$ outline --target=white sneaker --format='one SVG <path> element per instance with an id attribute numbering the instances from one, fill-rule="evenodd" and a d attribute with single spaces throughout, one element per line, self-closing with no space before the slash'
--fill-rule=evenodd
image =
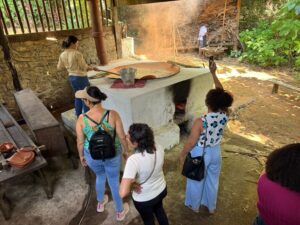
<path id="1" fill-rule="evenodd" d="M 104 212 L 105 206 L 105 205 L 108 201 L 108 195 L 104 195 L 103 202 L 102 203 L 98 202 L 97 207 L 97 212 Z"/>
<path id="2" fill-rule="evenodd" d="M 126 215 L 129 211 L 129 207 L 128 203 L 124 203 L 123 206 L 123 211 L 121 212 L 117 212 L 116 216 L 116 220 L 118 221 L 122 221 L 124 220 Z"/>

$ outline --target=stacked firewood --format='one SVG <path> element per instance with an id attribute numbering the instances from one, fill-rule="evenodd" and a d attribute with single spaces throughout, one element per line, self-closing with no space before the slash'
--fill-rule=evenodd
<path id="1" fill-rule="evenodd" d="M 208 28 L 208 43 L 211 45 L 233 45 L 234 40 L 237 36 L 238 27 L 238 23 L 236 18 L 237 14 L 237 10 L 236 1 L 232 0 L 210 0 L 200 13 L 198 20 L 199 24 L 206 23 Z"/>

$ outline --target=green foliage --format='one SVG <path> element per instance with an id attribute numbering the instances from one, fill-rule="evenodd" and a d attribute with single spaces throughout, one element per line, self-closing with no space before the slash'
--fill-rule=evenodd
<path id="1" fill-rule="evenodd" d="M 241 12 L 239 25 L 239 29 L 242 31 L 256 27 L 259 21 L 262 20 L 267 21 L 271 21 L 275 18 L 278 11 L 282 5 L 286 3 L 288 1 L 286 0 L 243 0 L 241 6 Z"/>
<path id="2" fill-rule="evenodd" d="M 246 46 L 246 51 L 242 54 L 241 59 L 264 66 L 281 65 L 287 64 L 291 66 L 295 66 L 300 68 L 300 0 L 290 0 L 278 11 L 276 19 L 270 22 L 268 21 L 260 21 L 257 26 L 251 30 L 246 30 L 240 33 L 240 37 Z"/>
<path id="3" fill-rule="evenodd" d="M 34 21 L 36 22 L 38 31 L 41 31 L 42 23 L 47 31 L 47 17 L 49 22 L 50 30 L 54 30 L 53 20 L 57 29 L 60 25 L 59 16 L 60 16 L 63 28 L 64 29 L 68 28 L 71 29 L 72 27 L 72 23 L 74 24 L 74 28 L 78 28 L 76 19 L 75 18 L 75 8 L 76 8 L 79 20 L 80 27 L 83 27 L 83 22 L 85 27 L 87 27 L 87 11 L 85 7 L 85 0 L 80 0 L 70 1 L 70 8 L 67 0 L 59 0 L 61 1 L 51 0 L 46 1 L 44 0 L 29 0 L 23 1 L 24 8 L 21 0 L 15 0 L 16 8 L 12 0 L 0 0 L 0 9 L 3 15 L 3 19 L 4 23 L 9 30 L 12 28 L 12 22 L 15 26 L 17 30 L 21 27 L 17 16 L 17 11 L 18 11 L 25 30 L 27 29 L 27 24 L 25 19 L 25 15 L 27 15 L 28 21 L 32 31 L 34 30 Z M 64 14 L 64 10 L 63 3 L 65 7 L 66 19 L 65 21 Z M 51 3 L 54 18 L 52 19 L 52 14 L 50 4 Z M 80 12 L 80 4 L 81 2 L 82 14 Z M 10 19 L 9 11 L 12 17 L 12 21 Z M 38 9 L 40 10 L 40 15 L 38 10 Z M 70 12 L 70 11 L 72 12 L 72 17 Z M 57 10 L 58 7 L 59 13 Z"/>

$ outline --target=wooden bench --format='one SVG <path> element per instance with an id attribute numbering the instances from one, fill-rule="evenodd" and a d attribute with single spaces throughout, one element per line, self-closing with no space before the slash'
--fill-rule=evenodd
<path id="1" fill-rule="evenodd" d="M 7 164 L 4 158 L 0 152 L 0 209 L 3 214 L 5 219 L 9 219 L 11 216 L 11 208 L 10 203 L 7 198 L 5 194 L 7 185 L 9 181 L 13 180 L 17 180 L 18 178 L 23 177 L 28 174 L 33 174 L 37 175 L 41 182 L 46 193 L 48 198 L 52 198 L 52 191 L 51 186 L 46 178 L 44 173 L 42 169 L 48 164 L 41 154 L 38 147 L 34 143 L 27 134 L 19 125 L 9 113 L 4 106 L 0 103 L 0 143 L 7 142 L 11 142 L 18 148 L 26 146 L 36 146 L 36 155 L 34 161 L 30 164 L 21 169 L 12 167 Z"/>
<path id="2" fill-rule="evenodd" d="M 47 156 L 51 156 L 56 155 L 62 153 L 66 153 L 68 150 L 64 137 L 64 135 L 60 127 L 59 123 L 44 105 L 31 89 L 25 89 L 14 94 L 16 101 L 24 120 L 32 133 L 38 145 L 45 145 L 47 152 L 43 153 Z"/>
<path id="3" fill-rule="evenodd" d="M 300 88 L 294 86 L 289 84 L 285 83 L 282 81 L 275 79 L 269 79 L 271 80 L 267 80 L 273 83 L 272 94 L 274 94 L 278 93 L 279 87 L 280 86 L 282 86 L 289 89 L 300 92 Z"/>

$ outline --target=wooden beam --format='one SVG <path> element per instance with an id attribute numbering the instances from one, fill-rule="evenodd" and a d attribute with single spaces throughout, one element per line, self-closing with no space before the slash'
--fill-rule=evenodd
<path id="1" fill-rule="evenodd" d="M 59 22 L 60 26 L 60 30 L 63 30 L 62 21 L 59 8 L 60 8 L 58 1 L 58 0 L 55 1 L 55 2 L 57 14 L 58 14 Z"/>
<path id="2" fill-rule="evenodd" d="M 2 50 L 4 54 L 4 60 L 6 63 L 11 73 L 13 80 L 14 89 L 17 91 L 18 91 L 22 90 L 17 71 L 12 61 L 12 57 L 11 59 L 9 44 L 7 38 L 4 33 L 2 23 L 0 23 L 0 46 L 2 46 Z"/>
<path id="3" fill-rule="evenodd" d="M 237 25 L 236 34 L 236 38 L 234 40 L 234 50 L 237 50 L 238 46 L 239 39 L 238 41 L 239 33 L 239 28 L 240 12 L 241 4 L 241 0 L 237 0 L 237 7 L 236 5 L 237 9 L 236 21 Z"/>
<path id="4" fill-rule="evenodd" d="M 42 0 L 42 3 L 45 15 L 48 28 L 48 31 L 52 30 L 51 29 L 49 19 L 47 12 L 47 10 L 46 5 L 44 0 Z"/>
<path id="5" fill-rule="evenodd" d="M 17 15 L 18 21 L 22 32 L 24 35 L 24 29 L 22 20 L 20 15 L 18 6 L 16 1 L 14 0 L 13 0 L 13 4 L 15 9 L 15 11 Z M 26 15 L 26 12 L 25 13 Z"/>
<path id="6" fill-rule="evenodd" d="M 26 19 L 27 27 L 30 34 L 31 32 L 31 30 L 28 18 L 26 9 L 24 3 L 24 2 L 25 1 L 21 0 L 21 3 L 23 11 L 25 16 L 25 21 Z"/>
<path id="7" fill-rule="evenodd" d="M 30 10 L 33 22 L 34 22 L 34 25 L 36 33 L 38 33 L 37 23 L 36 22 L 34 14 L 32 4 L 30 0 L 29 2 Z"/>
<path id="8" fill-rule="evenodd" d="M 36 6 L 37 7 L 40 20 L 42 27 L 42 31 L 45 32 L 45 30 L 42 16 L 40 8 L 38 1 L 39 0 L 35 0 Z"/>
<path id="9" fill-rule="evenodd" d="M 225 0 L 224 10 L 223 15 L 223 22 L 222 29 L 221 44 L 221 48 L 223 45 L 224 40 L 225 28 L 225 20 L 226 16 L 227 4 L 227 0 Z"/>
<path id="10" fill-rule="evenodd" d="M 114 36 L 116 48 L 117 56 L 117 58 L 121 58 L 122 56 L 122 51 L 121 34 L 121 28 L 118 22 L 118 15 L 117 6 L 117 2 L 116 0 L 112 0 L 113 7 L 112 11 L 113 29 Z"/>
<path id="11" fill-rule="evenodd" d="M 6 10 L 8 13 L 8 14 L 10 21 L 11 25 L 13 29 L 14 34 L 16 34 L 16 30 L 13 18 L 11 12 L 9 5 L 7 1 L 8 0 L 3 1 L 5 2 L 5 6 Z"/>

